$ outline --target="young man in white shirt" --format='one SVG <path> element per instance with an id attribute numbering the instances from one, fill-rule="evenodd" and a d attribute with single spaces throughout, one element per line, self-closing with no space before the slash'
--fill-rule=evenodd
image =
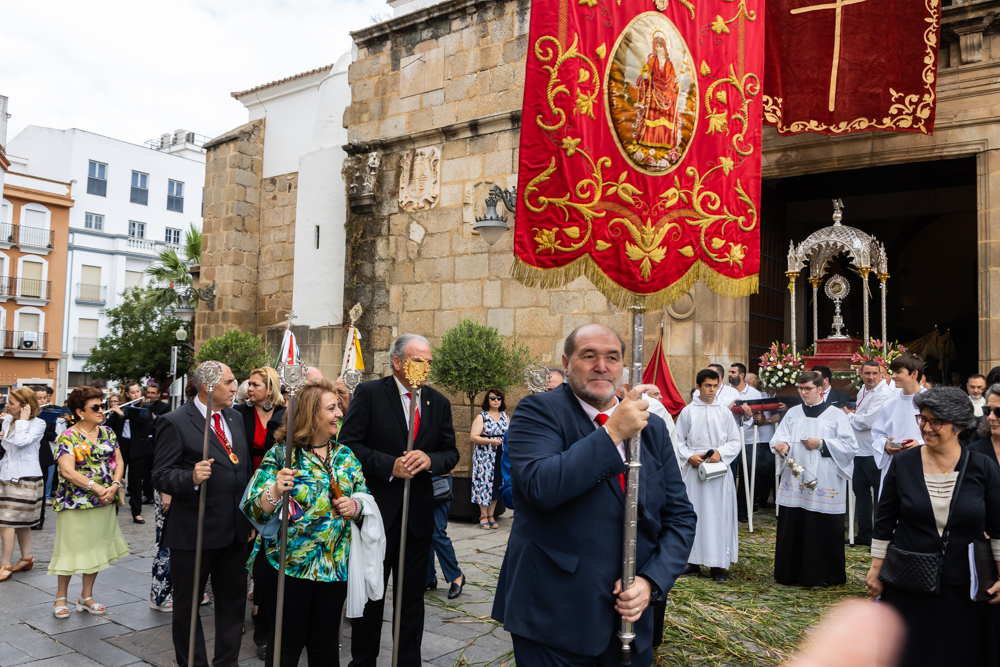
<path id="1" fill-rule="evenodd" d="M 880 471 L 875 462 L 871 446 L 872 438 L 871 428 L 881 412 L 884 404 L 892 394 L 887 385 L 881 378 L 880 367 L 877 362 L 869 360 L 862 363 L 858 373 L 864 383 L 857 396 L 855 409 L 844 408 L 860 448 L 854 460 L 853 490 L 856 498 L 856 506 L 859 525 L 855 545 L 871 546 L 873 526 L 873 496 L 877 495 L 880 484 Z"/>
<path id="2" fill-rule="evenodd" d="M 880 479 L 884 480 L 893 455 L 901 451 L 923 444 L 923 435 L 916 421 L 916 416 L 921 412 L 914 406 L 914 396 L 923 390 L 920 383 L 924 375 L 923 362 L 918 356 L 906 354 L 895 358 L 890 364 L 893 380 L 897 390 L 884 404 L 880 414 L 871 427 L 871 444 L 874 460 L 881 472 Z"/>

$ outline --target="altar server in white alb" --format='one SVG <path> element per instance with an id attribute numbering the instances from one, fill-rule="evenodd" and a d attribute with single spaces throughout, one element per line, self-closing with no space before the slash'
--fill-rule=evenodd
<path id="1" fill-rule="evenodd" d="M 776 501 L 780 508 L 777 528 L 774 578 L 783 585 L 830 586 L 846 583 L 844 532 L 847 495 L 847 480 L 853 475 L 853 460 L 859 450 L 853 430 L 845 414 L 835 406 L 822 400 L 822 375 L 809 370 L 799 375 L 796 387 L 804 403 L 790 409 L 780 423 L 771 441 L 771 449 L 777 454 L 776 465 L 780 475 Z M 795 475 L 799 465 L 804 469 Z"/>
<path id="2" fill-rule="evenodd" d="M 707 369 L 699 372 L 695 378 L 700 392 L 680 413 L 676 426 L 678 458 L 683 460 L 682 473 L 688 496 L 697 514 L 697 524 L 693 547 L 683 574 L 700 574 L 700 566 L 711 567 L 711 576 L 715 581 L 724 582 L 730 565 L 738 561 L 738 541 L 736 492 L 731 465 L 741 451 L 741 442 L 735 419 L 727 406 L 716 401 L 721 379 L 715 370 Z M 725 475 L 703 480 L 699 473 L 701 465 L 724 463 Z"/>
<path id="3" fill-rule="evenodd" d="M 916 420 L 921 411 L 914 405 L 914 396 L 924 391 L 920 383 L 923 377 L 924 365 L 922 360 L 914 355 L 901 355 L 889 363 L 896 389 L 885 402 L 878 417 L 872 425 L 871 442 L 874 460 L 881 472 L 880 483 L 884 481 L 893 456 L 897 453 L 923 444 L 923 435 Z"/>

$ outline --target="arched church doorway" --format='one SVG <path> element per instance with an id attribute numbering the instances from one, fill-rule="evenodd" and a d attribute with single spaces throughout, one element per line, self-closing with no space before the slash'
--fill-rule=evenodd
<path id="1" fill-rule="evenodd" d="M 789 239 L 798 244 L 814 231 L 832 224 L 832 199 L 844 200 L 844 223 L 878 238 L 887 248 L 890 278 L 888 282 L 888 339 L 905 344 L 935 332 L 949 334 L 954 344 L 954 358 L 945 350 L 944 359 L 928 358 L 928 370 L 937 381 L 945 380 L 952 369 L 964 376 L 978 371 L 979 346 L 977 268 L 977 206 L 975 157 L 823 173 L 764 181 L 761 211 L 762 253 L 761 292 L 750 299 L 750 352 L 754 361 L 772 341 L 790 339 L 790 303 L 784 274 Z M 862 338 L 862 281 L 843 256 L 832 259 L 824 277 L 826 281 L 836 273 L 849 280 L 850 294 L 841 307 L 848 335 Z M 797 338 L 801 349 L 813 343 L 812 287 L 802 273 L 797 283 Z M 819 338 L 829 337 L 835 306 L 824 294 L 821 285 L 817 302 Z M 881 338 L 880 297 L 877 278 L 869 276 L 871 336 Z"/>

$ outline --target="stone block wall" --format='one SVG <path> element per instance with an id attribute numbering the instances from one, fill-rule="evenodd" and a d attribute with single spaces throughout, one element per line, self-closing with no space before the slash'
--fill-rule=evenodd
<path id="1" fill-rule="evenodd" d="M 262 179 L 264 136 L 264 120 L 257 120 L 237 128 L 207 143 L 207 154 L 200 287 L 208 287 L 215 281 L 216 297 L 214 310 L 209 310 L 204 302 L 199 302 L 195 320 L 195 345 L 234 328 L 264 335 L 271 326 L 285 320 L 292 304 L 292 287 L 295 217 L 298 174 L 290 174 Z"/>
<path id="2" fill-rule="evenodd" d="M 438 345 L 441 336 L 464 317 L 497 328 L 503 336 L 516 336 L 542 364 L 560 366 L 564 337 L 580 324 L 603 322 L 630 341 L 631 315 L 611 310 L 606 299 L 585 276 L 557 289 L 528 288 L 511 277 L 513 234 L 507 233 L 491 247 L 472 229 L 476 216 L 484 215 L 486 193 L 494 184 L 504 188 L 517 184 L 519 133 L 529 13 L 528 1 L 453 0 L 353 33 L 359 56 L 349 69 L 353 98 L 344 120 L 356 155 L 344 176 L 348 184 L 368 151 L 378 151 L 382 159 L 375 212 L 349 214 L 345 305 L 359 302 L 366 309 L 358 325 L 369 378 L 389 373 L 388 347 L 399 333 L 420 333 Z M 675 377 L 685 397 L 698 369 L 716 358 L 745 361 L 747 307 L 698 289 L 691 296 L 699 302 L 692 316 L 676 322 L 660 310 L 646 315 L 646 356 L 648 361 L 666 316 L 669 341 L 677 341 L 678 354 L 669 358 L 681 368 Z M 402 156 L 421 147 L 440 149 L 440 168 L 433 206 L 421 211 L 399 205 Z M 452 396 L 456 432 L 462 458 L 457 470 L 462 474 L 469 466 L 469 406 L 464 396 Z M 400 69 L 421 53 L 430 61 L 422 76 L 403 75 Z M 526 390 L 515 387 L 507 403 L 510 410 Z M 434 80 L 436 58 L 443 59 L 442 77 Z"/>

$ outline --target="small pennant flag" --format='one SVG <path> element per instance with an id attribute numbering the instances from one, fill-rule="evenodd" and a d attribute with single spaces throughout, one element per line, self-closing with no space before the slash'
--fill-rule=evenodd
<path id="1" fill-rule="evenodd" d="M 349 326 L 341 373 L 342 377 L 348 370 L 353 370 L 364 371 L 364 364 L 360 344 L 360 334 L 353 324 Z"/>
<path id="2" fill-rule="evenodd" d="M 275 367 L 285 364 L 296 364 L 301 356 L 296 342 L 295 337 L 290 328 L 286 328 L 284 333 L 280 351 L 275 363 Z"/>

